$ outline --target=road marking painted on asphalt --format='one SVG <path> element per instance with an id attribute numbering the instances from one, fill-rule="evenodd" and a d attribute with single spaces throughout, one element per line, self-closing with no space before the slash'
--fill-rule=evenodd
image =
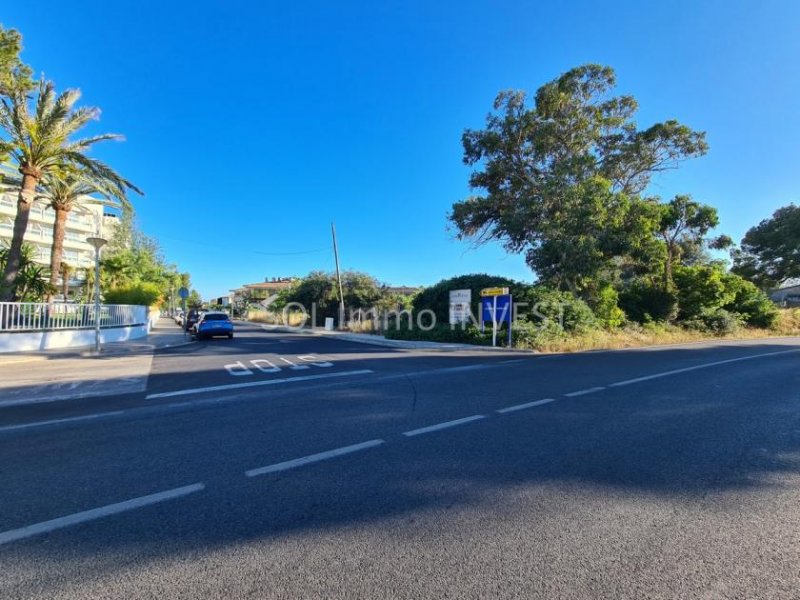
<path id="1" fill-rule="evenodd" d="M 766 357 L 781 355 L 800 352 L 800 348 L 791 350 L 752 355 L 697 365 L 690 367 L 672 370 L 622 381 L 612 383 L 607 387 L 618 387 L 673 375 L 712 367 L 727 364 Z"/>
<path id="2" fill-rule="evenodd" d="M 380 439 L 375 439 L 369 441 L 314 454 L 299 458 L 246 471 L 245 474 L 248 477 L 253 477 L 261 475 L 289 470 L 309 464 L 368 449 L 384 444 L 384 440 Z"/>
<path id="3" fill-rule="evenodd" d="M 485 369 L 490 368 L 494 366 L 493 364 L 471 364 L 473 365 L 468 365 L 453 367 L 448 367 L 420 372 L 421 373 L 451 373 Z"/>
<path id="4" fill-rule="evenodd" d="M 496 410 L 497 413 L 503 414 L 517 411 L 535 407 L 547 404 L 555 401 L 555 399 L 544 399 L 521 404 L 511 406 Z"/>
<path id="5" fill-rule="evenodd" d="M 332 362 L 328 361 L 321 361 L 314 355 L 303 355 L 298 357 L 301 361 L 308 362 L 317 367 L 326 368 L 334 366 Z"/>
<path id="6" fill-rule="evenodd" d="M 0 432 L 19 430 L 34 427 L 73 422 L 96 419 L 109 416 L 114 416 L 123 414 L 127 411 L 112 411 L 108 412 L 98 413 L 87 415 L 41 421 L 16 425 L 4 426 L 0 427 Z"/>
<path id="7" fill-rule="evenodd" d="M 273 363 L 266 359 L 255 359 L 250 361 L 252 365 L 260 371 L 264 373 L 272 373 L 279 372 L 282 370 L 273 364 Z M 262 363 L 266 365 L 266 367 L 262 366 Z"/>
<path id="8" fill-rule="evenodd" d="M 472 416 L 440 423 L 433 425 L 405 432 L 402 435 L 410 437 L 433 432 L 453 427 L 486 418 L 486 415 L 474 415 Z"/>
<path id="9" fill-rule="evenodd" d="M 575 397 L 592 393 L 606 389 L 602 385 L 597 387 L 588 388 L 586 389 L 577 391 L 563 394 L 564 396 L 569 397 Z"/>
<path id="10" fill-rule="evenodd" d="M 295 364 L 283 357 L 279 357 L 281 361 L 289 365 L 289 369 L 294 370 L 303 370 L 311 368 L 307 365 L 297 365 Z"/>
<path id="11" fill-rule="evenodd" d="M 218 391 L 223 391 L 235 389 L 239 389 L 299 382 L 366 374 L 370 374 L 375 372 L 369 369 L 346 371 L 316 375 L 301 376 L 234 384 L 229 384 L 180 390 L 175 391 L 150 394 L 145 397 L 146 400 Z"/>
<path id="12" fill-rule="evenodd" d="M 241 361 L 237 361 L 237 362 L 229 364 L 224 365 L 224 367 L 230 375 L 235 376 L 244 376 L 251 375 L 254 373 L 244 365 Z"/>
<path id="13" fill-rule="evenodd" d="M 38 523 L 17 529 L 6 531 L 0 533 L 0 545 L 23 539 L 112 515 L 184 496 L 200 491 L 204 489 L 204 484 L 198 483 L 124 501 Z"/>

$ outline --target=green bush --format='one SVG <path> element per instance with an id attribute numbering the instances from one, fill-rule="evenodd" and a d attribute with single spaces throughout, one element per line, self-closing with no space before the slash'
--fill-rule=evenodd
<path id="1" fill-rule="evenodd" d="M 432 286 L 421 291 L 413 300 L 413 310 L 415 315 L 424 310 L 431 310 L 436 316 L 436 323 L 445 324 L 449 323 L 449 291 L 460 289 L 470 289 L 472 293 L 471 311 L 477 321 L 480 317 L 480 290 L 489 287 L 508 287 L 517 308 L 517 315 L 534 323 L 549 321 L 561 323 L 566 331 L 578 332 L 597 327 L 599 323 L 591 309 L 585 302 L 570 293 L 551 289 L 543 286 L 520 283 L 503 277 L 480 274 L 470 274 L 443 280 Z M 607 318 L 611 323 L 620 318 L 619 314 L 614 315 L 612 307 L 608 307 Z"/>
<path id="2" fill-rule="evenodd" d="M 741 315 L 743 322 L 750 326 L 765 328 L 773 327 L 776 323 L 778 318 L 778 309 L 768 297 L 752 283 L 735 274 L 729 273 L 725 277 L 726 287 L 735 293 L 733 300 L 724 306 L 725 310 Z"/>
<path id="3" fill-rule="evenodd" d="M 615 328 L 621 326 L 625 321 L 625 313 L 619 306 L 619 293 L 610 285 L 604 285 L 598 291 L 592 303 L 591 307 L 599 323 L 606 328 Z"/>
<path id="4" fill-rule="evenodd" d="M 658 322 L 668 322 L 676 319 L 678 312 L 678 301 L 675 293 L 666 291 L 661 287 L 643 280 L 637 280 L 626 287 L 619 295 L 619 306 L 631 320 L 639 323 Z"/>
<path id="5" fill-rule="evenodd" d="M 736 295 L 736 290 L 727 274 L 717 265 L 700 265 L 698 266 L 685 266 L 677 267 L 674 272 L 674 281 L 676 286 L 679 309 L 679 318 L 683 320 L 690 320 L 699 318 L 703 315 L 708 315 L 732 302 Z"/>
<path id="6" fill-rule="evenodd" d="M 427 309 L 431 310 L 436 314 L 437 323 L 449 324 L 449 309 L 450 303 L 449 294 L 450 290 L 468 289 L 472 290 L 471 310 L 476 320 L 479 320 L 480 290 L 491 287 L 509 287 L 516 302 L 519 285 L 507 278 L 485 274 L 469 274 L 443 280 L 430 287 L 424 289 L 413 298 L 413 309 L 415 314 Z"/>
<path id="7" fill-rule="evenodd" d="M 161 292 L 156 284 L 147 282 L 138 283 L 110 289 L 103 294 L 105 303 L 110 304 L 120 304 L 152 306 L 158 303 L 161 298 Z"/>
<path id="8" fill-rule="evenodd" d="M 519 315 L 526 318 L 530 322 L 534 324 L 546 323 L 548 328 L 553 321 L 568 332 L 581 333 L 600 326 L 598 320 L 588 304 L 571 293 L 552 289 L 542 286 L 525 286 L 514 298 L 514 302 L 524 302 L 528 305 L 520 308 Z"/>
<path id="9" fill-rule="evenodd" d="M 481 345 L 491 345 L 491 332 L 481 333 L 478 327 L 470 325 L 463 328 L 459 326 L 452 327 L 446 324 L 439 324 L 427 331 L 417 327 L 412 328 L 404 327 L 387 329 L 384 333 L 386 339 L 425 341 L 448 343 L 461 343 Z M 506 339 L 501 335 L 499 339 Z"/>
<path id="10" fill-rule="evenodd" d="M 721 308 L 714 309 L 702 312 L 691 319 L 685 321 L 683 325 L 688 328 L 711 333 L 718 335 L 727 335 L 735 333 L 742 327 L 743 321 L 741 316 Z"/>
<path id="11" fill-rule="evenodd" d="M 544 344 L 567 339 L 569 335 L 559 324 L 557 321 L 551 320 L 536 323 L 526 320 L 519 319 L 514 325 L 512 329 L 512 340 L 514 348 L 521 348 L 534 349 L 539 347 Z"/>

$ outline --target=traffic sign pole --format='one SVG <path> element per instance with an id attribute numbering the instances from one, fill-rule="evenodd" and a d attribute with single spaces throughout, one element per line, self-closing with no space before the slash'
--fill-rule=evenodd
<path id="1" fill-rule="evenodd" d="M 493 343 L 493 347 L 496 347 L 497 329 L 497 298 L 496 294 L 493 298 L 493 308 L 492 312 L 493 320 L 493 335 L 492 339 Z"/>

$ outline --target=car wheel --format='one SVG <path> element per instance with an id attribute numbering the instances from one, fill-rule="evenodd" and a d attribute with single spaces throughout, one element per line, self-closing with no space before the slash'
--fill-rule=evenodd
<path id="1" fill-rule="evenodd" d="M 228 339 L 231 339 L 235 336 L 233 335 L 235 334 L 231 333 L 229 334 L 228 335 Z"/>

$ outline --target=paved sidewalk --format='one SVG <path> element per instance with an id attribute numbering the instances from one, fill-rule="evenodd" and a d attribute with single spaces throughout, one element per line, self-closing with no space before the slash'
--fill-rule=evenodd
<path id="1" fill-rule="evenodd" d="M 191 343 L 191 337 L 182 330 L 171 318 L 162 317 L 146 337 L 126 341 L 103 344 L 101 350 L 101 356 L 117 356 L 138 353 L 149 353 L 156 349 L 181 345 Z M 95 357 L 93 345 L 78 347 L 38 351 L 0 354 L 0 367 L 11 364 L 39 361 L 46 361 L 63 358 Z"/>
<path id="2" fill-rule="evenodd" d="M 80 398 L 143 392 L 146 386 L 155 349 L 170 347 L 191 343 L 190 339 L 171 319 L 162 318 L 148 336 L 140 339 L 103 345 L 101 355 L 95 355 L 92 348 L 79 348 L 11 355 L 0 355 L 0 408 L 29 404 Z"/>

